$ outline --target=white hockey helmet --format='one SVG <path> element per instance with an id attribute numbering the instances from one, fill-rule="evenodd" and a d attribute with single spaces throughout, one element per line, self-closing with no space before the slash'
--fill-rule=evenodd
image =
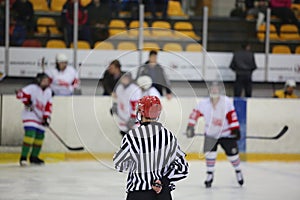
<path id="1" fill-rule="evenodd" d="M 58 53 L 56 56 L 56 62 L 58 63 L 63 62 L 67 62 L 68 61 L 68 57 L 64 54 L 62 53 Z"/>
<path id="2" fill-rule="evenodd" d="M 291 80 L 287 80 L 285 83 L 285 87 L 296 87 L 296 83 L 295 80 L 289 79 Z"/>
<path id="3" fill-rule="evenodd" d="M 145 90 L 149 89 L 152 85 L 152 81 L 151 77 L 147 76 L 140 76 L 137 80 L 137 82 L 138 86 Z"/>

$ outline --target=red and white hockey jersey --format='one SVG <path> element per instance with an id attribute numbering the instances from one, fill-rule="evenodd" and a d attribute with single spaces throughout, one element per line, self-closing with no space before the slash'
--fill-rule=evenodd
<path id="1" fill-rule="evenodd" d="M 64 71 L 60 71 L 56 68 L 53 68 L 46 70 L 46 74 L 50 77 L 51 81 L 51 85 L 50 86 L 53 91 L 55 95 L 69 95 L 73 94 L 74 90 L 75 87 L 76 89 L 79 85 L 79 81 L 78 74 L 74 68 L 70 66 L 67 66 Z"/>
<path id="2" fill-rule="evenodd" d="M 119 126 L 120 130 L 124 131 L 128 131 L 127 124 L 130 118 L 136 118 L 136 109 L 137 103 L 140 98 L 142 98 L 142 91 L 136 84 L 132 83 L 131 84 L 126 87 L 125 87 L 121 84 L 118 85 L 116 91 L 118 110 Z"/>
<path id="3" fill-rule="evenodd" d="M 42 124 L 44 118 L 49 118 L 52 112 L 52 92 L 50 88 L 43 90 L 38 85 L 34 84 L 30 84 L 17 92 L 17 98 L 21 100 L 25 105 L 27 105 L 31 104 L 31 110 L 25 108 L 22 113 L 22 118 L 24 126 L 25 127 L 33 127 L 38 128 L 42 130 L 44 130 L 44 126 Z"/>
<path id="4" fill-rule="evenodd" d="M 161 96 L 157 89 L 155 87 L 151 87 L 147 90 L 142 92 L 142 96 L 158 96 L 156 97 L 161 98 Z"/>
<path id="5" fill-rule="evenodd" d="M 207 136 L 216 138 L 231 137 L 231 130 L 237 129 L 239 128 L 239 124 L 236 112 L 233 103 L 233 101 L 226 96 L 221 96 L 217 104 L 213 107 L 211 100 L 207 98 L 200 102 L 189 116 L 189 126 L 194 126 L 196 123 L 199 117 L 204 117 L 205 121 L 205 133 Z"/>

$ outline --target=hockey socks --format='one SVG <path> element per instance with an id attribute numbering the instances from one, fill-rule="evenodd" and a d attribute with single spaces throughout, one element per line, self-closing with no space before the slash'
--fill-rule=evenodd
<path id="1" fill-rule="evenodd" d="M 35 135 L 36 134 L 35 130 L 31 129 L 27 129 L 27 131 L 25 128 L 25 135 L 23 139 L 23 143 L 22 148 L 21 157 L 26 158 L 27 158 L 29 152 L 32 145 L 34 141 Z"/>
<path id="2" fill-rule="evenodd" d="M 213 151 L 215 152 L 207 152 L 205 156 L 206 156 L 207 175 L 207 177 L 204 183 L 206 187 L 206 188 L 210 188 L 212 184 L 213 180 L 213 175 L 215 163 L 216 162 L 217 152 Z"/>
<path id="3" fill-rule="evenodd" d="M 39 153 L 40 153 L 43 142 L 44 136 L 44 131 L 35 128 L 29 127 L 25 127 L 25 135 L 23 141 L 22 149 L 21 153 L 20 164 L 22 166 L 26 166 L 27 164 L 27 159 L 29 152 L 32 146 L 32 149 L 30 157 L 30 162 L 36 164 L 42 164 L 45 162 L 38 158 Z"/>

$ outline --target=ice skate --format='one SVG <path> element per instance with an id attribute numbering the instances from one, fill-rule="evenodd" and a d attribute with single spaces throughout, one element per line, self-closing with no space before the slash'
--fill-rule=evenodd
<path id="1" fill-rule="evenodd" d="M 37 157 L 30 157 L 30 163 L 32 164 L 39 165 L 43 165 L 44 163 L 45 162 Z"/>
<path id="2" fill-rule="evenodd" d="M 25 157 L 21 157 L 19 163 L 21 167 L 28 166 L 27 158 Z"/>
<path id="3" fill-rule="evenodd" d="M 204 183 L 206 187 L 206 188 L 210 188 L 212 184 L 213 180 L 213 172 L 207 172 L 207 177 Z"/>
<path id="4" fill-rule="evenodd" d="M 237 180 L 240 186 L 242 186 L 244 182 L 243 176 L 241 171 L 240 170 L 236 170 L 236 174 Z"/>

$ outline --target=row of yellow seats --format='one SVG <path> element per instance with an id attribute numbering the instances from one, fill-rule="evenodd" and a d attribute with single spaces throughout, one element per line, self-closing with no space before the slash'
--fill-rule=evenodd
<path id="1" fill-rule="evenodd" d="M 145 42 L 143 45 L 143 49 L 146 50 L 158 50 L 162 49 L 166 51 L 184 51 L 183 47 L 180 44 L 176 43 L 168 43 L 164 44 L 162 48 L 156 43 L 152 42 Z M 138 48 L 137 47 L 136 43 L 132 42 L 119 42 L 116 49 L 119 50 L 135 50 Z M 49 40 L 46 45 L 47 48 L 67 48 L 67 47 L 64 41 L 60 40 L 56 40 L 52 39 L 54 40 Z M 102 42 L 100 41 L 95 43 L 94 48 L 94 49 L 98 49 L 113 50 L 115 49 L 114 45 L 110 42 L 104 41 Z M 196 43 L 191 43 L 193 44 L 188 44 L 185 49 L 185 51 L 193 51 L 197 52 L 202 51 L 202 47 L 201 45 Z M 91 49 L 91 47 L 89 43 L 85 41 L 78 41 L 77 45 L 79 49 Z M 70 47 L 73 48 L 73 42 Z"/>
<path id="2" fill-rule="evenodd" d="M 177 34 L 173 32 L 172 28 L 170 23 L 166 21 L 155 21 L 151 24 L 152 26 L 150 27 L 147 22 L 143 22 L 144 32 L 144 36 L 149 37 L 153 36 L 156 37 L 185 37 L 187 36 L 196 40 L 198 40 L 201 38 L 194 32 L 194 28 L 191 22 L 182 21 L 178 22 L 175 22 L 174 27 L 173 25 L 174 30 L 179 32 L 182 34 Z M 115 35 L 120 34 L 120 36 L 131 36 L 136 37 L 138 34 L 139 21 L 135 20 L 130 23 L 128 28 L 132 30 L 127 31 L 127 26 L 124 20 L 116 19 L 110 21 L 109 28 L 109 32 L 110 36 L 114 36 Z M 149 30 L 148 28 L 153 28 L 154 29 Z"/>
<path id="3" fill-rule="evenodd" d="M 270 40 L 280 41 L 281 40 L 285 41 L 286 40 L 300 40 L 300 36 L 299 31 L 297 26 L 292 24 L 284 24 L 280 26 L 280 33 L 278 36 L 277 31 L 275 25 L 271 24 L 270 25 Z M 265 38 L 266 25 L 264 24 L 260 26 L 257 33 L 257 36 L 260 41 L 263 41 Z"/>
<path id="4" fill-rule="evenodd" d="M 47 0 L 28 0 L 32 3 L 34 11 L 50 11 L 61 12 L 62 9 L 64 4 L 68 1 L 66 0 L 51 0 L 50 7 L 49 9 L 48 5 Z M 84 7 L 91 3 L 91 0 L 80 0 L 81 5 Z"/>
<path id="5" fill-rule="evenodd" d="M 47 0 L 29 0 L 33 5 L 33 9 L 36 11 L 50 11 L 61 12 L 62 9 L 67 0 L 51 0 L 50 7 L 51 8 L 48 7 Z M 167 12 L 168 16 L 178 16 L 187 17 L 187 16 L 182 10 L 182 9 L 181 5 L 179 1 L 169 1 L 168 3 L 168 7 Z M 80 2 L 83 7 L 84 7 L 91 3 L 92 0 L 81 0 Z"/>
<path id="6" fill-rule="evenodd" d="M 287 45 L 274 45 L 272 48 L 272 53 L 275 54 L 292 54 L 292 52 L 289 46 Z M 298 46 L 297 46 L 295 50 L 295 54 L 300 54 L 300 45 Z"/>

